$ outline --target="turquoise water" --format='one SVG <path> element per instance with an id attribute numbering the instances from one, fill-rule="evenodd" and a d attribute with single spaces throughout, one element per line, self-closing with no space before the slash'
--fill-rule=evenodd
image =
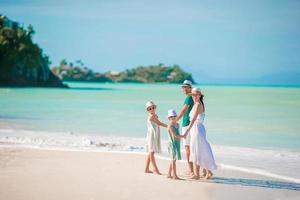
<path id="1" fill-rule="evenodd" d="M 158 106 L 158 113 L 160 120 L 167 122 L 166 114 L 168 109 L 175 108 L 179 113 L 184 97 L 179 85 L 161 84 L 111 84 L 89 83 L 68 83 L 71 89 L 35 88 L 0 88 L 0 124 L 1 128 L 56 132 L 69 132 L 81 134 L 107 136 L 134 137 L 143 138 L 146 134 L 146 121 L 145 102 L 152 99 Z M 300 149 L 300 88 L 264 87 L 210 86 L 206 85 L 199 85 L 205 95 L 206 115 L 205 123 L 209 140 L 214 144 L 234 146 L 268 148 Z M 161 137 L 167 138 L 167 134 L 164 130 Z"/>

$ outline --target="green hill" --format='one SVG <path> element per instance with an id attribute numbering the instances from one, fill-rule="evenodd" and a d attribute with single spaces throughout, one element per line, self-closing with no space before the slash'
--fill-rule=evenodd
<path id="1" fill-rule="evenodd" d="M 194 82 L 191 74 L 183 71 L 180 67 L 176 65 L 172 66 L 164 66 L 163 64 L 147 66 L 146 67 L 142 66 L 120 72 L 115 72 L 113 71 L 104 73 L 94 72 L 82 64 L 75 66 L 71 63 L 69 64 L 63 59 L 60 65 L 61 66 L 53 67 L 52 71 L 64 81 L 77 81 L 100 82 L 127 82 L 150 83 L 162 82 L 173 83 L 180 83 L 187 79 L 188 79 Z"/>
<path id="2" fill-rule="evenodd" d="M 49 68 L 50 62 L 48 56 L 44 54 L 42 49 L 38 45 L 33 42 L 32 37 L 35 32 L 31 25 L 26 29 L 19 25 L 19 23 L 13 21 L 2 15 L 0 15 L 0 86 L 32 86 L 55 87 L 66 87 L 59 78 L 55 76 Z"/>

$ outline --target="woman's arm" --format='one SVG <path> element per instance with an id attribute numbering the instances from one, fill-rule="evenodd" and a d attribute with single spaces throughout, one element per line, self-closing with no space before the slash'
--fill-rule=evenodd
<path id="1" fill-rule="evenodd" d="M 154 122 L 160 126 L 162 126 L 166 128 L 169 127 L 167 125 L 162 122 L 154 115 L 153 114 L 150 118 L 150 120 Z"/>
<path id="2" fill-rule="evenodd" d="M 189 125 L 184 135 L 185 137 L 187 134 L 190 130 L 194 123 L 197 118 L 198 114 L 200 113 L 200 109 L 198 108 L 200 108 L 200 104 L 198 103 L 199 104 L 194 104 L 195 107 L 196 105 L 196 113 L 194 113 L 192 120 L 191 120 Z"/>

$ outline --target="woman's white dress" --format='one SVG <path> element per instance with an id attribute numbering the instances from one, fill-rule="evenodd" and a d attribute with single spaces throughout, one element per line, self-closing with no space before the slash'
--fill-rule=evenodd
<path id="1" fill-rule="evenodd" d="M 161 153 L 161 146 L 160 133 L 160 129 L 159 125 L 158 125 L 154 122 L 149 119 L 147 121 L 147 128 L 148 126 L 147 135 L 147 139 L 146 137 L 147 145 L 147 151 L 150 152 Z"/>
<path id="2" fill-rule="evenodd" d="M 196 120 L 191 128 L 190 132 L 191 136 L 190 151 L 190 161 L 196 164 L 205 169 L 212 170 L 216 169 L 217 168 L 212 151 L 211 147 L 207 140 L 206 139 L 206 132 L 205 127 L 203 123 L 205 114 L 201 113 L 197 116 Z M 193 108 L 190 113 L 190 120 L 192 120 L 194 115 L 196 114 L 196 107 L 194 104 Z"/>

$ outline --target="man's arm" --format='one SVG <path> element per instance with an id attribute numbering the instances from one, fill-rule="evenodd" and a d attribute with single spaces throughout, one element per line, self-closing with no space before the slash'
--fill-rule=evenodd
<path id="1" fill-rule="evenodd" d="M 180 120 L 183 116 L 186 111 L 188 110 L 189 106 L 190 105 L 185 104 L 182 108 L 179 114 L 176 118 L 176 122 Z"/>

